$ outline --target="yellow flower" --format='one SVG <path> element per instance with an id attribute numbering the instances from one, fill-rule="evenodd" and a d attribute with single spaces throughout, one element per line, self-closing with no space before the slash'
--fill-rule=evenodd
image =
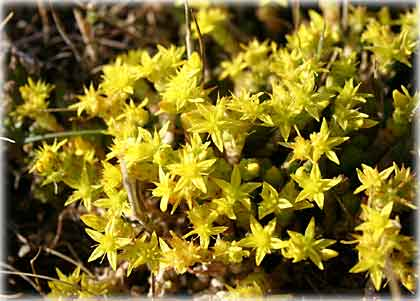
<path id="1" fill-rule="evenodd" d="M 237 243 L 239 246 L 244 247 L 252 248 L 256 249 L 256 263 L 258 267 L 266 254 L 270 254 L 273 249 L 280 249 L 283 243 L 284 242 L 274 236 L 274 233 L 276 225 L 276 219 L 271 220 L 267 225 L 263 228 L 257 220 L 251 215 L 250 222 L 251 234 Z"/>
<path id="2" fill-rule="evenodd" d="M 106 256 L 113 270 L 116 270 L 117 262 L 117 250 L 131 242 L 131 239 L 127 238 L 118 238 L 113 235 L 113 233 L 106 230 L 104 234 L 94 230 L 90 229 L 85 229 L 88 235 L 94 240 L 99 243 L 88 259 L 88 263 L 95 260 L 102 256 L 102 260 Z"/>

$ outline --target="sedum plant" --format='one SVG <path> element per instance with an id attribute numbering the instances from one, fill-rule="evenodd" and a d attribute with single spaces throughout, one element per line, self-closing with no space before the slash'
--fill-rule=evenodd
<path id="1" fill-rule="evenodd" d="M 23 101 L 22 105 L 17 106 L 15 111 L 13 112 L 18 122 L 22 122 L 24 118 L 29 118 L 35 121 L 36 125 L 49 131 L 59 131 L 61 128 L 56 119 L 51 113 L 47 112 L 48 104 L 47 99 L 55 86 L 46 83 L 41 80 L 35 82 L 32 78 L 29 77 L 27 84 L 20 87 L 19 91 Z"/>
<path id="2" fill-rule="evenodd" d="M 411 256 L 416 253 L 416 248 L 415 243 L 411 237 L 400 234 L 400 226 L 398 217 L 391 219 L 390 216 L 392 211 L 393 203 L 388 203 L 386 206 L 379 210 L 362 205 L 362 218 L 364 222 L 356 227 L 355 230 L 363 234 L 354 235 L 359 258 L 359 262 L 351 268 L 350 272 L 355 273 L 367 271 L 372 282 L 376 290 L 380 290 L 382 286 L 383 278 L 388 278 L 385 271 L 391 269 L 398 279 L 408 290 L 413 291 L 415 288 L 415 281 L 414 270 L 409 264 Z"/>
<path id="3" fill-rule="evenodd" d="M 288 235 L 290 236 L 289 240 L 284 242 L 284 246 L 282 249 L 282 254 L 287 258 L 292 258 L 294 262 L 298 262 L 303 260 L 310 259 L 319 269 L 323 270 L 324 268 L 322 261 L 327 260 L 334 257 L 338 255 L 338 252 L 327 248 L 329 246 L 335 243 L 335 241 L 330 239 L 323 239 L 315 240 L 315 221 L 312 217 L 305 231 L 304 235 L 293 231 L 288 231 Z"/>
<path id="4" fill-rule="evenodd" d="M 42 179 L 41 185 L 55 185 L 57 189 L 69 188 L 62 204 L 78 210 L 86 231 L 85 241 L 93 248 L 86 260 L 116 273 L 121 271 L 124 279 L 133 279 L 142 271 L 149 271 L 154 293 L 164 294 L 171 287 L 170 273 L 211 277 L 222 283 L 220 290 L 226 290 L 226 298 L 269 294 L 270 265 L 300 269 L 319 269 L 327 272 L 342 261 L 348 262 L 346 253 L 357 254 L 357 263 L 352 267 L 345 264 L 348 273 L 368 274 L 377 292 L 389 283 L 397 281 L 410 291 L 415 291 L 416 274 L 413 267 L 415 244 L 411 236 L 401 234 L 405 222 L 397 216 L 415 210 L 414 194 L 416 183 L 411 168 L 393 160 L 381 161 L 385 168 L 371 167 L 382 158 L 371 161 L 348 153 L 349 149 L 356 152 L 367 136 L 384 129 L 391 129 L 390 134 L 399 137 L 407 134 L 418 104 L 418 95 L 404 86 L 386 94 L 383 100 L 378 100 L 371 81 L 376 67 L 382 77 L 391 76 L 396 61 L 409 66 L 417 42 L 411 27 L 414 19 L 409 12 L 387 22 L 384 11 L 376 13 L 353 7 L 349 10 L 347 29 L 311 9 L 308 19 L 287 35 L 284 45 L 274 41 L 251 39 L 246 43 L 238 43 L 228 30 L 229 8 L 203 5 L 195 13 L 198 28 L 192 21 L 193 35 L 203 43 L 201 34 L 215 41 L 224 54 L 209 75 L 218 81 L 208 82 L 203 57 L 207 54 L 192 50 L 190 56 L 183 46 L 170 45 L 128 51 L 103 66 L 99 83 L 88 83 L 68 107 L 74 113 L 71 118 L 75 125 L 95 120 L 106 127 L 98 134 L 109 136 L 105 142 L 81 136 L 42 142 L 31 155 L 33 162 L 29 172 Z M 55 86 L 30 79 L 19 89 L 23 102 L 11 113 L 18 121 L 28 117 L 37 126 L 59 138 L 70 119 L 60 118 L 62 126 L 51 113 L 41 114 L 48 106 L 47 100 Z M 50 281 L 51 296 L 81 297 L 111 294 L 112 281 L 89 275 L 77 268 L 67 276 L 57 268 L 58 281 Z M 362 55 L 372 67 L 372 76 L 364 77 L 359 67 Z M 390 115 L 372 110 L 381 101 L 393 106 Z M 356 166 L 350 166 L 348 157 L 356 157 Z M 222 89 L 222 82 L 230 83 L 231 90 Z M 234 273 L 238 266 L 246 267 L 242 273 Z M 342 226 L 337 216 L 346 216 Z M 390 29 L 397 23 L 399 32 Z"/>

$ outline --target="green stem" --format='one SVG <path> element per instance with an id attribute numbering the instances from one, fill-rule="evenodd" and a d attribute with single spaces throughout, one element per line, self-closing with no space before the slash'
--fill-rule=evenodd
<path id="1" fill-rule="evenodd" d="M 73 112 L 77 111 L 77 109 L 67 108 L 46 108 L 48 109 L 39 110 L 42 112 Z"/>
<path id="2" fill-rule="evenodd" d="M 196 29 L 198 34 L 198 38 L 199 44 L 200 55 L 202 66 L 202 71 L 201 80 L 200 78 L 201 85 L 204 85 L 205 79 L 205 72 L 206 67 L 205 54 L 204 45 L 200 29 L 197 21 L 193 13 L 192 9 L 190 9 L 190 12 L 195 24 Z"/>
<path id="3" fill-rule="evenodd" d="M 189 11 L 188 0 L 184 0 L 185 17 L 186 27 L 186 36 L 185 38 L 186 40 L 187 56 L 188 60 L 191 56 L 192 51 L 191 38 L 191 28 L 189 16 Z"/>
<path id="4" fill-rule="evenodd" d="M 326 28 L 326 21 L 324 21 L 323 30 L 322 30 L 320 38 L 318 42 L 316 56 L 317 59 L 320 60 L 322 52 L 324 40 Z"/>
<path id="5" fill-rule="evenodd" d="M 107 131 L 103 129 L 96 129 L 92 130 L 88 130 L 70 131 L 63 132 L 51 133 L 29 137 L 28 137 L 24 139 L 22 144 L 26 144 L 44 140 L 56 138 L 67 137 L 75 136 L 90 135 L 102 134 L 103 135 L 108 135 Z"/>

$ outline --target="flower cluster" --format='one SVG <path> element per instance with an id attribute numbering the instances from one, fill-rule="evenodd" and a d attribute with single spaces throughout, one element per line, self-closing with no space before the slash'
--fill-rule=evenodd
<path id="1" fill-rule="evenodd" d="M 396 213 L 414 210 L 415 179 L 411 169 L 391 161 L 391 166 L 381 171 L 370 166 L 363 160 L 356 162 L 361 168 L 348 173 L 343 164 L 343 149 L 353 145 L 359 137 L 376 131 L 378 124 L 384 125 L 396 136 L 402 136 L 410 125 L 419 99 L 404 88 L 393 91 L 392 114 L 377 114 L 372 108 L 378 101 L 359 69 L 361 53 L 367 54 L 383 76 L 388 75 L 395 61 L 408 65 L 416 43 L 410 28 L 410 14 L 403 14 L 395 21 L 400 31 L 390 30 L 394 23 L 384 11 L 367 16 L 363 10 L 351 8 L 347 31 L 315 11 L 309 11 L 309 20 L 302 23 L 295 32 L 287 35 L 284 48 L 274 42 L 253 40 L 241 46 L 228 31 L 229 14 L 227 9 L 203 6 L 197 12 L 197 20 L 201 33 L 225 49 L 227 59 L 221 62 L 212 76 L 234 85 L 230 92 L 208 85 L 201 55 L 194 51 L 187 58 L 184 47 L 158 45 L 152 56 L 147 49 L 131 50 L 103 67 L 99 85 L 90 84 L 68 108 L 76 111 L 72 117 L 75 123 L 93 119 L 106 125 L 106 133 L 111 139 L 100 141 L 77 137 L 43 144 L 35 153 L 32 173 L 43 178 L 43 185 L 53 184 L 71 187 L 71 192 L 63 203 L 81 210 L 81 219 L 94 247 L 88 261 L 106 260 L 112 270 L 123 269 L 127 278 L 136 270 L 145 267 L 154 275 L 171 270 L 178 274 L 192 273 L 197 266 L 246 264 L 262 270 L 267 259 L 328 269 L 329 261 L 339 260 L 339 253 L 335 249 L 341 236 L 326 227 L 331 207 L 345 206 L 340 199 L 354 191 L 348 179 L 357 177 L 362 184 L 354 190 L 357 205 L 363 209 L 349 214 L 352 222 L 362 220 L 354 230 L 359 261 L 349 272 L 368 272 L 376 289 L 380 291 L 384 278 L 390 280 L 386 272 L 387 265 L 394 267 L 397 277 L 407 289 L 414 290 L 415 278 L 411 264 L 415 253 L 412 238 L 400 234 L 401 225 Z M 28 117 L 45 130 L 59 132 L 61 127 L 53 115 L 37 113 L 47 109 L 47 99 L 54 86 L 31 80 L 19 89 L 24 103 L 17 107 L 15 113 L 19 118 Z M 84 296 L 90 292 L 106 295 L 108 285 L 76 270 L 69 277 L 56 270 L 61 282 L 49 282 L 53 295 Z M 265 275 L 240 281 L 235 289 L 225 284 L 232 296 L 263 294 Z M 194 21 L 194 37 L 201 39 Z M 172 228 L 175 219 L 181 226 Z"/>

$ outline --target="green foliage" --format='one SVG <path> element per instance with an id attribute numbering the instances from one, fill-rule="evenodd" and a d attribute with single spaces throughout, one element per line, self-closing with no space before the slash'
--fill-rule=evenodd
<path id="1" fill-rule="evenodd" d="M 289 181 L 279 192 L 272 186 L 268 183 L 264 182 L 262 192 L 261 191 L 262 202 L 259 203 L 258 208 L 258 215 L 260 220 L 269 214 L 274 213 L 278 215 L 283 212 L 294 210 L 299 210 L 309 208 L 314 206 L 306 200 L 298 200 L 297 197 L 299 193 L 296 188 L 294 181 Z"/>
<path id="2" fill-rule="evenodd" d="M 401 169 L 394 163 L 392 166 L 380 172 L 376 169 L 363 164 L 362 163 L 363 171 L 357 169 L 358 178 L 362 184 L 353 192 L 356 194 L 363 191 L 369 199 L 370 206 L 378 210 L 390 204 L 400 205 L 414 209 L 417 207 L 414 205 L 415 199 L 414 193 L 415 187 L 414 177 L 409 168 L 401 167 Z M 391 176 L 393 172 L 395 174 Z"/>
<path id="3" fill-rule="evenodd" d="M 79 289 L 78 284 L 81 278 L 80 273 L 80 265 L 68 276 L 64 275 L 59 268 L 56 268 L 56 272 L 58 277 L 60 281 L 53 281 L 49 282 L 49 286 L 51 290 L 50 297 L 53 297 L 54 295 L 66 297 L 71 297 L 75 296 L 79 293 Z"/>
<path id="4" fill-rule="evenodd" d="M 112 292 L 115 285 L 112 283 L 112 279 L 107 277 L 100 279 L 98 279 L 81 271 L 80 266 L 77 266 L 69 276 L 66 276 L 60 269 L 56 268 L 58 279 L 47 282 L 51 292 L 45 297 L 60 300 L 65 299 L 90 298 L 100 296 L 104 296 Z"/>
<path id="5" fill-rule="evenodd" d="M 289 49 L 299 49 L 304 57 L 309 58 L 315 56 L 320 59 L 324 58 L 329 54 L 332 49 L 333 45 L 339 41 L 340 34 L 338 26 L 325 22 L 323 17 L 315 11 L 311 10 L 309 11 L 310 21 L 308 24 L 302 24 L 294 35 L 287 35 L 288 45 Z M 322 45 L 320 44 L 322 40 Z"/>
<path id="6" fill-rule="evenodd" d="M 42 146 L 35 152 L 35 163 L 29 172 L 36 172 L 45 178 L 42 184 L 46 184 L 54 182 L 58 182 L 62 180 L 62 171 L 63 159 L 62 153 L 58 153 L 59 149 L 65 144 L 66 144 L 67 140 L 63 140 L 59 143 L 55 140 L 52 145 L 48 145 L 47 143 L 43 142 Z"/>
<path id="7" fill-rule="evenodd" d="M 189 131 L 196 133 L 207 133 L 210 135 L 213 142 L 219 150 L 219 151 L 223 152 L 223 144 L 222 129 L 229 129 L 229 121 L 224 117 L 225 111 L 225 105 L 223 100 L 218 100 L 217 105 L 209 105 L 197 104 L 197 109 L 191 113 L 189 117 L 189 121 L 192 125 Z"/>
<path id="8" fill-rule="evenodd" d="M 92 82 L 88 88 L 84 87 L 84 94 L 77 96 L 79 102 L 69 106 L 69 108 L 77 110 L 77 115 L 80 116 L 84 111 L 90 116 L 100 116 L 103 112 L 103 107 L 102 109 L 104 99 L 103 98 L 100 91 L 95 89 Z"/>
<path id="9" fill-rule="evenodd" d="M 111 64 L 104 66 L 102 78 L 101 89 L 107 97 L 106 99 L 110 102 L 110 107 L 113 107 L 114 103 L 118 110 L 121 107 L 122 101 L 126 100 L 128 97 L 134 93 L 133 87 L 135 82 L 140 78 L 141 74 L 140 68 L 127 64 L 123 63 L 118 57 L 115 62 Z"/>
<path id="10" fill-rule="evenodd" d="M 20 123 L 25 117 L 30 118 L 34 120 L 38 126 L 49 131 L 59 131 L 61 128 L 57 121 L 53 115 L 47 111 L 48 107 L 47 99 L 54 88 L 54 85 L 51 85 L 39 80 L 35 82 L 29 76 L 27 84 L 20 87 L 19 91 L 23 101 L 23 104 L 19 105 L 15 110 L 14 115 Z"/>
<path id="11" fill-rule="evenodd" d="M 343 87 L 338 89 L 338 93 L 334 101 L 334 108 L 333 119 L 337 125 L 341 128 L 342 131 L 347 132 L 357 130 L 361 128 L 368 128 L 373 126 L 378 123 L 368 118 L 368 115 L 359 111 L 360 107 L 357 106 L 367 102 L 366 97 L 371 96 L 368 94 L 358 93 L 360 83 L 356 86 L 354 86 L 353 79 L 348 79 L 350 80 L 346 80 Z"/>
<path id="12" fill-rule="evenodd" d="M 140 63 L 141 72 L 142 76 L 152 83 L 158 91 L 161 91 L 172 76 L 175 76 L 178 67 L 186 62 L 182 60 L 185 49 L 184 47 L 176 47 L 175 45 L 171 45 L 168 49 L 160 45 L 157 45 L 157 52 L 152 58 L 146 50 L 141 50 L 140 60 L 132 62 L 135 65 Z"/>
<path id="13" fill-rule="evenodd" d="M 419 97 L 418 93 L 412 96 L 404 86 L 401 86 L 403 93 L 395 89 L 392 94 L 393 98 L 394 112 L 393 110 L 392 119 L 388 119 L 388 126 L 397 136 L 401 136 L 407 132 L 407 128 L 409 128 L 411 120 L 412 120 L 419 104 Z"/>
<path id="14" fill-rule="evenodd" d="M 188 60 L 176 73 L 176 74 L 169 78 L 161 94 L 162 100 L 160 103 L 160 108 L 163 112 L 174 113 L 183 112 L 189 104 L 200 102 L 203 102 L 207 94 L 207 91 L 200 88 L 199 84 L 201 79 L 201 71 L 202 65 L 198 53 L 194 52 Z"/>
<path id="15" fill-rule="evenodd" d="M 333 149 L 333 148 L 349 139 L 349 137 L 331 137 L 327 122 L 323 119 L 319 133 L 314 133 L 310 135 L 310 138 L 313 151 L 312 152 L 312 161 L 316 163 L 321 157 L 324 153 L 328 159 L 339 165 L 339 160 L 336 154 Z"/>
<path id="16" fill-rule="evenodd" d="M 356 194 L 365 190 L 367 190 L 368 196 L 375 192 L 382 184 L 382 182 L 386 180 L 394 170 L 395 165 L 384 170 L 379 173 L 377 168 L 373 168 L 366 165 L 362 164 L 363 171 L 357 170 L 358 177 L 362 185 L 357 188 L 354 192 Z"/>
<path id="17" fill-rule="evenodd" d="M 235 56 L 232 61 L 223 61 L 221 64 L 222 72 L 219 77 L 223 79 L 230 76 L 235 82 L 235 86 L 238 91 L 244 89 L 252 92 L 256 92 L 259 86 L 264 84 L 269 73 L 266 64 L 270 50 L 271 50 L 268 44 L 268 41 L 260 42 L 255 39 L 245 45 L 241 45 L 242 51 L 235 53 Z"/>
<path id="18" fill-rule="evenodd" d="M 230 17 L 227 11 L 220 7 L 208 7 L 206 6 L 199 9 L 196 15 L 197 24 L 200 31 L 201 35 L 207 35 L 211 36 L 213 40 L 227 51 L 232 53 L 236 52 L 237 44 L 235 40 L 229 30 L 228 26 Z M 191 22 L 191 27 L 193 34 L 194 38 L 198 39 L 199 37 L 198 31 L 195 22 Z"/>
<path id="19" fill-rule="evenodd" d="M 160 197 L 160 207 L 161 211 L 165 212 L 166 211 L 168 206 L 169 200 L 174 198 L 176 193 L 175 192 L 175 187 L 176 183 L 169 173 L 165 174 L 162 168 L 160 166 L 159 169 L 159 182 L 155 182 L 156 187 L 153 190 L 153 196 L 158 197 Z"/>
<path id="20" fill-rule="evenodd" d="M 223 180 L 217 178 L 213 180 L 222 190 L 222 198 L 215 199 L 214 198 L 212 202 L 216 207 L 219 213 L 227 216 L 231 219 L 237 219 L 234 211 L 235 203 L 238 202 L 242 205 L 249 210 L 251 207 L 251 202 L 249 194 L 256 189 L 262 184 L 258 183 L 254 183 L 250 182 L 242 184 L 241 176 L 239 167 L 235 165 L 232 172 L 231 177 L 230 183 Z"/>
<path id="21" fill-rule="evenodd" d="M 376 61 L 380 72 L 385 74 L 388 73 L 392 64 L 397 61 L 407 65 L 411 66 L 409 59 L 414 50 L 417 43 L 416 39 L 410 32 L 415 29 L 410 30 L 404 26 L 399 34 L 393 33 L 390 28 L 391 24 L 387 24 L 374 19 L 370 19 L 365 30 L 362 35 L 361 40 L 365 45 L 365 48 L 373 52 Z"/>
<path id="22" fill-rule="evenodd" d="M 127 270 L 127 277 L 131 274 L 132 270 L 139 267 L 141 265 L 147 264 L 152 273 L 156 274 L 159 270 L 161 255 L 161 250 L 158 242 L 158 238 L 155 232 L 153 232 L 148 242 L 147 239 L 147 234 L 144 234 L 141 238 L 137 239 L 134 245 L 130 245 L 125 248 L 123 253 L 122 258 L 126 259 L 129 263 Z"/>
<path id="23" fill-rule="evenodd" d="M 112 228 L 110 229 L 106 228 L 104 234 L 94 230 L 90 229 L 86 229 L 87 234 L 95 241 L 99 243 L 94 250 L 88 260 L 88 261 L 92 261 L 102 257 L 102 261 L 106 254 L 106 256 L 112 268 L 115 270 L 117 265 L 117 250 L 122 248 L 123 246 L 127 245 L 131 242 L 131 238 L 118 238 L 114 236 L 112 232 Z"/>
<path id="24" fill-rule="evenodd" d="M 242 298 L 251 298 L 255 300 L 261 300 L 260 298 L 263 294 L 263 290 L 259 284 L 255 281 L 251 282 L 252 281 L 243 281 L 243 283 L 239 283 L 236 287 L 231 287 L 227 285 L 228 293 L 225 295 L 223 295 L 223 298 L 227 300 L 236 300 Z"/>
<path id="25" fill-rule="evenodd" d="M 175 233 L 171 232 L 172 237 L 169 242 L 169 246 L 161 237 L 159 240 L 162 256 L 161 260 L 161 264 L 165 267 L 173 267 L 178 274 L 182 274 L 186 272 L 189 267 L 196 263 L 201 261 L 204 254 L 199 247 L 195 245 L 191 242 L 188 242 L 177 236 Z"/>
<path id="26" fill-rule="evenodd" d="M 319 269 L 323 270 L 324 268 L 322 261 L 330 259 L 337 256 L 339 252 L 326 248 L 335 243 L 335 240 L 327 239 L 315 239 L 315 219 L 312 217 L 305 231 L 304 235 L 300 233 L 288 230 L 287 232 L 290 237 L 288 241 L 283 242 L 282 253 L 284 257 L 293 259 L 293 262 L 298 262 L 303 260 L 310 259 Z"/>
<path id="27" fill-rule="evenodd" d="M 243 248 L 239 246 L 238 242 L 234 241 L 231 242 L 222 240 L 223 239 L 217 238 L 215 244 L 213 248 L 214 252 L 214 260 L 221 261 L 226 264 L 234 263 L 241 263 L 244 257 L 248 257 L 251 253 L 247 250 L 243 250 Z"/>
<path id="28" fill-rule="evenodd" d="M 221 233 L 227 230 L 229 227 L 221 226 L 213 226 L 212 223 L 216 220 L 218 216 L 217 212 L 211 210 L 209 203 L 204 205 L 200 205 L 193 208 L 189 211 L 187 215 L 190 221 L 193 225 L 194 230 L 190 231 L 184 236 L 185 238 L 195 234 L 199 236 L 200 240 L 200 245 L 203 249 L 207 249 L 209 245 L 210 241 L 210 237 Z"/>
<path id="29" fill-rule="evenodd" d="M 197 189 L 205 194 L 207 191 L 207 187 L 206 183 L 208 176 L 210 170 L 212 166 L 217 160 L 216 158 L 206 159 L 203 153 L 199 154 L 194 153 L 192 147 L 186 147 L 182 149 L 179 153 L 179 162 L 168 165 L 171 175 L 172 174 L 180 177 L 175 187 L 175 191 L 193 191 Z M 205 149 L 208 147 L 209 143 L 204 143 Z"/>
<path id="30" fill-rule="evenodd" d="M 415 178 L 411 169 L 387 157 L 375 158 L 366 150 L 371 144 L 365 141 L 386 130 L 392 138 L 408 136 L 418 103 L 418 94 L 401 85 L 401 91 L 386 87 L 383 100 L 374 98 L 379 94 L 374 88 L 381 76 L 392 82 L 394 63 L 399 62 L 409 66 L 418 40 L 411 30 L 417 19 L 412 11 L 393 19 L 386 9 L 374 14 L 359 7 L 350 7 L 347 29 L 323 15 L 311 10 L 307 21 L 303 20 L 295 31 L 287 35 L 283 46 L 272 41 L 251 39 L 241 45 L 229 30 L 232 20 L 229 8 L 201 5 L 195 15 L 204 39 L 199 36 L 194 21 L 191 25 L 193 35 L 203 43 L 213 38 L 218 51 L 226 52 L 211 58 L 225 60 L 205 63 L 201 60 L 207 53 L 192 52 L 187 58 L 184 47 L 157 45 L 153 55 L 146 49 L 131 50 L 103 66 L 99 84 L 90 83 L 68 108 L 73 112 L 58 119 L 46 111 L 53 85 L 31 79 L 19 89 L 23 103 L 17 106 L 12 114 L 19 122 L 29 117 L 39 128 L 58 134 L 65 127 L 80 128 L 102 123 L 111 139 L 70 138 L 50 143 L 43 142 L 29 157 L 35 161 L 29 171 L 44 185 L 54 184 L 56 189 L 63 186 L 63 204 L 79 210 L 88 235 L 95 241 L 88 262 L 107 257 L 109 269 L 131 277 L 144 268 L 163 280 L 163 273 L 193 274 L 201 268 L 222 282 L 227 289 L 226 298 L 263 295 L 268 292 L 264 258 L 270 254 L 280 271 L 288 258 L 297 268 L 309 259 L 319 270 L 328 269 L 324 262 L 334 257 L 339 262 L 349 259 L 328 248 L 355 226 L 355 247 L 343 241 L 341 247 L 357 251 L 358 261 L 350 273 L 368 273 L 376 290 L 382 290 L 383 280 L 392 281 L 386 271 L 391 265 L 398 280 L 410 291 L 415 291 L 415 275 L 413 267 L 415 244 L 412 237 L 399 234 L 405 226 L 397 216 L 415 210 Z M 113 285 L 88 275 L 77 268 L 68 277 L 57 269 L 58 281 L 50 281 L 51 296 L 81 297 L 107 294 Z M 240 264 L 250 268 L 246 271 L 262 271 L 235 283 L 227 279 Z M 388 104 L 394 106 L 390 112 L 375 110 Z M 227 269 L 219 274 L 212 269 L 221 264 Z M 388 166 L 381 171 L 366 164 Z M 315 230 L 315 218 L 321 227 Z M 304 233 L 291 231 L 306 228 Z"/>
<path id="31" fill-rule="evenodd" d="M 259 266 L 266 254 L 270 254 L 272 250 L 278 249 L 282 246 L 282 241 L 278 238 L 276 238 L 274 233 L 276 225 L 276 220 L 274 219 L 269 222 L 265 227 L 262 227 L 260 223 L 253 217 L 251 215 L 250 222 L 251 234 L 244 238 L 239 242 L 239 246 L 250 248 L 252 248 L 256 250 L 255 258 L 257 267 Z"/>
<path id="32" fill-rule="evenodd" d="M 81 200 L 89 212 L 91 208 L 92 199 L 96 197 L 96 191 L 97 189 L 93 186 L 89 176 L 88 167 L 84 166 L 78 182 L 68 181 L 68 185 L 74 189 L 77 189 L 73 193 L 68 199 L 64 205 L 68 205 L 79 200 Z"/>
<path id="33" fill-rule="evenodd" d="M 387 268 L 395 266 L 397 268 L 393 272 L 407 289 L 411 291 L 415 290 L 415 282 L 413 274 L 413 270 L 409 263 L 413 259 L 412 255 L 416 253 L 416 248 L 415 243 L 411 237 L 399 234 L 401 227 L 398 218 L 392 219 L 390 217 L 392 211 L 393 203 L 391 202 L 379 210 L 362 205 L 362 215 L 363 223 L 354 229 L 363 233 L 354 235 L 359 258 L 359 262 L 349 271 L 353 273 L 368 271 L 376 290 L 380 290 L 382 285 L 383 278 L 390 280 L 391 275 L 385 271 Z"/>
<path id="34" fill-rule="evenodd" d="M 299 185 L 302 189 L 296 198 L 295 202 L 299 202 L 305 200 L 313 201 L 322 209 L 324 205 L 324 200 L 325 198 L 324 193 L 332 188 L 342 181 L 342 178 L 339 176 L 332 179 L 323 179 L 321 176 L 320 170 L 317 164 L 313 164 L 309 176 L 304 167 L 299 167 L 295 174 L 291 175 L 293 180 Z"/>

